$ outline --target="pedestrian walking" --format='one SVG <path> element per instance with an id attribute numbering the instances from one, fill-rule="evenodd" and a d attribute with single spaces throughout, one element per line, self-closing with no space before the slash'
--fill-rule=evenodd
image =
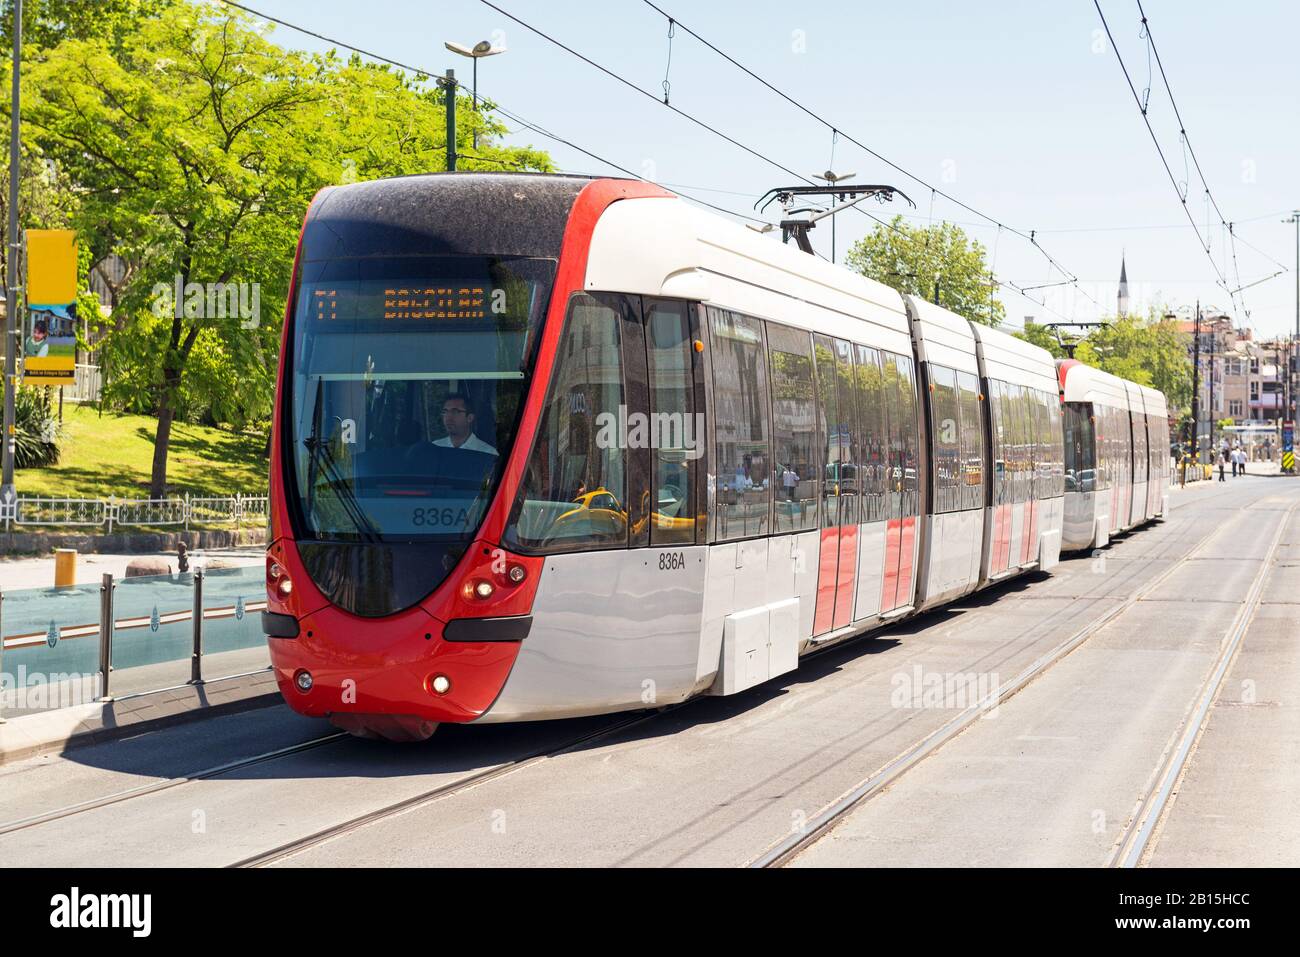
<path id="1" fill-rule="evenodd" d="M 1238 449 L 1234 448 L 1229 453 L 1229 460 L 1231 464 L 1233 478 L 1238 475 Z"/>
<path id="2" fill-rule="evenodd" d="M 1240 475 L 1245 475 L 1248 458 L 1244 449 L 1239 449 L 1237 454 L 1239 458 L 1238 465 Z"/>
<path id="3" fill-rule="evenodd" d="M 1225 481 L 1225 473 L 1226 465 L 1225 460 L 1221 458 L 1219 462 L 1219 470 L 1218 481 L 1223 482 Z"/>

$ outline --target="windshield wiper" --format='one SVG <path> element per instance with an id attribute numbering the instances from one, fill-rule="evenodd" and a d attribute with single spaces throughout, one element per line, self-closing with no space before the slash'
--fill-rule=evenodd
<path id="1" fill-rule="evenodd" d="M 326 442 L 320 438 L 318 433 L 322 403 L 322 379 L 318 379 L 314 402 L 311 434 L 302 441 L 310 455 L 308 481 L 307 513 L 312 514 L 317 485 L 316 476 L 317 470 L 323 471 L 329 486 L 352 522 L 358 534 L 364 541 L 379 541 L 379 531 L 368 518 L 346 479 L 340 475 L 336 461 Z"/>

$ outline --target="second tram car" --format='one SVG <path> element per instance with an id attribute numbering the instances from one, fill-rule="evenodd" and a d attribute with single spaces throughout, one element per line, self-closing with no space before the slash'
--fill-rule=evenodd
<path id="1" fill-rule="evenodd" d="M 1071 551 L 1104 547 L 1112 536 L 1161 516 L 1167 512 L 1170 470 L 1168 414 L 1164 395 L 1155 389 L 1135 384 L 1071 359 L 1058 362 L 1066 449 L 1064 548 Z"/>
<path id="2" fill-rule="evenodd" d="M 1135 474 L 1123 471 L 1118 410 L 1156 430 L 1164 402 L 1117 379 L 1101 388 L 1036 347 L 736 226 L 645 182 L 542 175 L 434 174 L 328 188 L 311 203 L 299 245 L 281 355 L 274 426 L 266 627 L 277 680 L 290 706 L 360 734 L 422 739 L 439 723 L 556 718 L 666 705 L 701 693 L 732 694 L 797 668 L 800 655 L 1032 569 L 1050 570 L 1064 548 L 1086 547 L 1163 509 L 1157 459 L 1144 457 Z M 1077 499 L 1090 468 L 1089 502 Z"/>

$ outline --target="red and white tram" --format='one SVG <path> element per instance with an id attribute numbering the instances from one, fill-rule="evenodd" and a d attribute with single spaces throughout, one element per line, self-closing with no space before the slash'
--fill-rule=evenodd
<path id="1" fill-rule="evenodd" d="M 1165 396 L 1157 390 L 1136 384 L 1073 360 L 1064 360 L 1058 363 L 1065 422 L 1066 478 L 1064 544 L 1066 551 L 1104 547 L 1112 536 L 1162 516 L 1167 512 L 1170 469 L 1168 416 Z"/>
<path id="2" fill-rule="evenodd" d="M 656 186 L 633 181 L 538 175 L 461 174 L 416 176 L 325 189 L 310 205 L 299 244 L 279 370 L 274 429 L 266 628 L 278 682 L 290 706 L 358 733 L 420 739 L 439 723 L 554 718 L 662 706 L 702 693 L 733 694 L 796 668 L 802 653 L 955 599 L 995 581 L 1058 562 L 1069 512 L 1059 390 L 1073 387 L 1045 351 L 702 212 Z M 1136 505 L 1112 531 L 1150 513 Z"/>

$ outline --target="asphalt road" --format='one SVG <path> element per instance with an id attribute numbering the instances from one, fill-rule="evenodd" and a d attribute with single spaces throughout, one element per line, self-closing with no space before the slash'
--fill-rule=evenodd
<path id="1" fill-rule="evenodd" d="M 1226 484 L 1208 483 L 1175 492 L 1169 520 L 1115 542 L 1102 556 L 1068 560 L 1054 574 L 1018 581 L 807 660 L 795 673 L 734 697 L 699 699 L 628 726 L 626 716 L 502 726 L 444 727 L 423 746 L 398 746 L 343 739 L 6 833 L 4 824 L 330 735 L 332 728 L 276 707 L 0 767 L 0 858 L 33 866 L 232 864 L 369 814 L 366 822 L 277 861 L 289 865 L 743 865 L 802 827 L 822 809 L 938 729 L 969 703 L 961 689 L 998 685 L 1104 614 L 1123 610 L 1084 644 L 857 809 L 795 861 L 802 866 L 1106 864 L 1181 727 L 1254 580 L 1264 574 L 1264 596 L 1146 857 L 1155 865 L 1300 863 L 1300 826 L 1290 813 L 1300 776 L 1300 711 L 1294 698 L 1300 666 L 1287 616 L 1300 592 L 1300 519 L 1290 518 L 1272 563 L 1263 561 L 1289 506 L 1300 499 L 1300 482 L 1251 476 Z M 549 757 L 523 761 L 601 729 L 618 729 Z M 935 677 L 951 679 L 950 690 L 929 696 Z M 1129 599 L 1168 572 L 1140 602 Z M 402 813 L 374 814 L 403 801 Z"/>

